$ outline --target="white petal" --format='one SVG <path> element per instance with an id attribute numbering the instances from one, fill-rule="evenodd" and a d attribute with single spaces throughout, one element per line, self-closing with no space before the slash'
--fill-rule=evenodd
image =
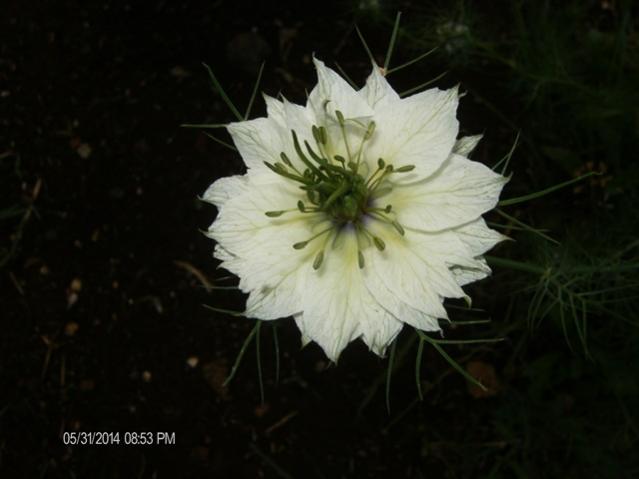
<path id="1" fill-rule="evenodd" d="M 304 278 L 312 267 L 313 256 L 316 248 L 314 243 L 301 250 L 296 250 L 292 247 L 294 243 L 308 239 L 320 228 L 326 228 L 323 218 L 312 219 L 307 215 L 294 211 L 277 218 L 266 217 L 265 212 L 287 209 L 296 204 L 300 196 L 297 188 L 283 181 L 277 181 L 277 176 L 273 175 L 276 181 L 272 183 L 263 183 L 258 186 L 251 184 L 251 177 L 247 176 L 245 192 L 227 200 L 207 234 L 218 242 L 215 255 L 224 262 L 220 265 L 240 277 L 240 290 L 250 293 L 246 312 L 247 316 L 271 319 L 288 316 L 301 311 L 301 292 L 304 288 Z"/>
<path id="2" fill-rule="evenodd" d="M 455 267 L 451 268 L 451 272 L 460 286 L 463 286 L 470 283 L 483 279 L 487 277 L 492 273 L 486 262 L 482 257 L 478 261 L 482 267 L 478 269 L 461 267 Z"/>
<path id="3" fill-rule="evenodd" d="M 300 146 L 306 157 L 309 156 L 305 147 L 305 142 L 314 147 L 315 143 L 312 133 L 312 126 L 317 123 L 313 110 L 284 100 L 284 111 L 286 126 L 286 152 L 293 163 L 302 171 L 306 168 L 296 152 L 291 131 L 294 130 L 298 138 Z"/>
<path id="4" fill-rule="evenodd" d="M 497 231 L 489 228 L 483 218 L 480 217 L 475 221 L 454 230 L 459 237 L 467 246 L 470 250 L 473 256 L 478 256 L 483 254 L 494 247 L 497 243 L 511 239 Z"/>
<path id="5" fill-rule="evenodd" d="M 364 267 L 367 288 L 380 304 L 400 320 L 423 330 L 439 330 L 437 318 L 448 318 L 442 303 L 444 297 L 466 297 L 449 270 L 444 257 L 440 257 L 438 252 L 424 247 L 420 241 L 421 233 L 408 231 L 402 237 L 392 228 L 377 222 L 366 225 L 370 232 L 384 241 L 386 246 L 384 250 L 380 251 L 373 247 L 368 247 L 365 251 L 366 266 Z"/>
<path id="6" fill-rule="evenodd" d="M 350 341 L 362 336 L 371 349 L 382 355 L 385 349 L 398 333 L 402 325 L 378 304 L 365 287 L 362 272 L 358 265 L 357 240 L 353 231 L 342 230 L 334 246 L 326 249 L 325 259 L 322 267 L 307 278 L 303 313 L 296 317 L 296 321 L 303 334 L 319 344 L 331 360 L 336 362 L 341 352 Z"/>
<path id="7" fill-rule="evenodd" d="M 452 151 L 458 131 L 458 123 L 456 116 L 458 101 L 457 88 L 445 91 L 431 89 L 404 99 L 385 102 L 384 108 L 375 110 L 376 133 L 367 145 L 366 154 L 368 161 L 377 162 L 378 157 L 397 167 L 414 164 L 415 169 L 409 173 L 395 175 L 398 182 L 402 183 L 413 182 L 430 176 L 441 167 Z"/>
<path id="8" fill-rule="evenodd" d="M 223 206 L 228 199 L 235 197 L 246 191 L 245 176 L 236 175 L 229 177 L 224 177 L 217 180 L 208 187 L 201 199 L 204 201 L 212 204 L 219 208 Z"/>
<path id="9" fill-rule="evenodd" d="M 312 125 L 316 123 L 313 111 L 305 107 L 291 103 L 285 100 L 281 102 L 265 95 L 269 118 L 258 118 L 251 121 L 232 123 L 227 127 L 241 156 L 248 168 L 248 173 L 256 183 L 269 182 L 278 175 L 274 173 L 263 163 L 268 162 L 273 164 L 281 161 L 281 153 L 285 153 L 293 164 L 302 171 L 306 168 L 297 154 L 293 142 L 292 129 L 296 132 L 302 149 L 305 151 L 304 141 L 314 144 L 312 133 Z"/>
<path id="10" fill-rule="evenodd" d="M 373 63 L 373 68 L 372 72 L 367 79 L 364 87 L 358 92 L 367 102 L 372 108 L 382 113 L 383 108 L 391 102 L 400 100 L 400 96 L 396 93 L 381 73 L 380 67 Z"/>
<path id="11" fill-rule="evenodd" d="M 264 161 L 273 163 L 279 161 L 280 153 L 284 151 L 282 143 L 282 129 L 275 120 L 267 118 L 258 118 L 253 120 L 233 123 L 229 124 L 227 128 L 244 162 L 251 173 L 262 173 L 270 171 L 264 164 Z"/>
<path id="12" fill-rule="evenodd" d="M 317 70 L 318 78 L 318 83 L 309 96 L 307 105 L 311 106 L 315 112 L 318 118 L 336 119 L 335 112 L 338 109 L 346 119 L 353 119 L 367 117 L 373 114 L 372 110 L 366 102 L 342 77 L 333 70 L 325 66 L 323 62 L 315 58 L 313 60 Z"/>
<path id="13" fill-rule="evenodd" d="M 284 105 L 282 101 L 277 100 L 277 99 L 266 94 L 263 94 L 267 109 L 267 116 L 275 121 L 282 127 L 284 127 L 286 123 L 284 119 Z"/>
<path id="14" fill-rule="evenodd" d="M 472 136 L 467 136 L 459 138 L 455 144 L 452 152 L 461 156 L 468 157 L 475 148 L 481 139 L 482 139 L 483 135 L 474 135 Z"/>
<path id="15" fill-rule="evenodd" d="M 436 174 L 424 180 L 408 185 L 399 185 L 378 201 L 393 204 L 393 210 L 397 212 L 399 222 L 404 226 L 425 231 L 439 231 L 469 223 L 496 206 L 502 188 L 508 179 L 495 173 L 484 165 L 453 154 Z"/>

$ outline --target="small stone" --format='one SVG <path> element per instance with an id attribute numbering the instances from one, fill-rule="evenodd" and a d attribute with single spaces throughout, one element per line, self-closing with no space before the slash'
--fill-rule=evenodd
<path id="1" fill-rule="evenodd" d="M 79 293 L 82 289 L 82 281 L 78 278 L 74 278 L 70 284 L 69 289 L 73 292 Z"/>
<path id="2" fill-rule="evenodd" d="M 92 152 L 92 150 L 91 146 L 87 143 L 82 143 L 77 147 L 76 152 L 82 159 L 86 159 L 90 157 Z"/>
<path id="3" fill-rule="evenodd" d="M 255 407 L 254 411 L 254 415 L 258 418 L 260 418 L 267 414 L 270 409 L 270 405 L 267 403 L 262 403 Z"/>
<path id="4" fill-rule="evenodd" d="M 189 356 L 191 357 L 187 358 L 186 363 L 190 368 L 196 368 L 199 362 L 199 358 L 195 356 Z"/>
<path id="5" fill-rule="evenodd" d="M 77 322 L 71 321 L 66 324 L 64 329 L 65 335 L 71 337 L 75 335 L 79 329 L 79 325 Z"/>
<path id="6" fill-rule="evenodd" d="M 482 361 L 471 361 L 467 363 L 466 368 L 469 374 L 475 378 L 487 388 L 484 390 L 472 383 L 468 382 L 468 391 L 471 396 L 477 399 L 485 398 L 495 396 L 498 392 L 500 388 L 500 384 L 494 367 L 493 365 Z"/>

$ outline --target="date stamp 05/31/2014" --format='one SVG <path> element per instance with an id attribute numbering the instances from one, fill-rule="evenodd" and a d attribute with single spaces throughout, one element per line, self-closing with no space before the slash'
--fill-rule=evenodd
<path id="1" fill-rule="evenodd" d="M 111 446 L 125 445 L 138 446 L 169 446 L 176 445 L 176 437 L 175 432 L 150 432 L 146 431 L 140 432 L 93 432 L 79 431 L 71 432 L 67 431 L 62 434 L 62 441 L 64 445 L 73 446 Z"/>

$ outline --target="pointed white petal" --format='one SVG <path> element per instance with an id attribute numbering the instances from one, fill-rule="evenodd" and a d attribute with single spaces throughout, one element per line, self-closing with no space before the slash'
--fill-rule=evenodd
<path id="1" fill-rule="evenodd" d="M 393 210 L 397 212 L 399 222 L 404 226 L 424 231 L 438 231 L 459 226 L 477 219 L 481 215 L 495 207 L 502 189 L 508 179 L 495 173 L 484 165 L 453 154 L 437 172 L 429 178 L 409 185 L 401 185 L 394 188 L 390 193 L 379 200 L 393 205 Z"/>
<path id="2" fill-rule="evenodd" d="M 489 228 L 481 217 L 474 221 L 454 230 L 457 235 L 469 249 L 474 256 L 478 256 L 483 254 L 491 249 L 498 243 L 509 239 L 508 237 L 495 230 Z"/>
<path id="3" fill-rule="evenodd" d="M 239 289 L 250 294 L 245 315 L 264 319 L 272 319 L 288 316 L 302 310 L 301 301 L 306 276 L 311 268 L 317 245 L 313 242 L 301 250 L 293 249 L 292 244 L 310 238 L 313 234 L 330 225 L 322 218 L 317 218 L 295 211 L 273 218 L 266 216 L 264 212 L 288 209 L 300 198 L 299 190 L 288 183 L 277 180 L 271 183 L 251 184 L 251 177 L 247 175 L 246 190 L 226 201 L 207 235 L 219 242 L 214 255 L 223 261 L 221 266 L 240 277 Z"/>
<path id="4" fill-rule="evenodd" d="M 360 96 L 365 99 L 369 106 L 383 114 L 382 109 L 391 102 L 400 100 L 399 96 L 387 81 L 385 77 L 381 74 L 380 67 L 373 63 L 373 68 L 372 72 L 367 79 L 364 87 L 359 92 Z"/>
<path id="5" fill-rule="evenodd" d="M 308 276 L 306 286 L 306 293 L 304 297 L 304 312 L 295 320 L 303 334 L 319 344 L 331 360 L 336 362 L 341 352 L 350 341 L 362 336 L 371 349 L 381 355 L 401 328 L 401 324 L 396 320 L 377 303 L 365 287 L 362 272 L 358 265 L 357 246 L 357 238 L 353 231 L 344 229 L 334 243 L 326 249 L 324 262 L 321 268 Z"/>
<path id="6" fill-rule="evenodd" d="M 459 138 L 455 144 L 452 152 L 461 156 L 468 157 L 475 148 L 481 139 L 482 139 L 483 135 L 474 135 L 472 136 L 467 136 Z"/>
<path id="7" fill-rule="evenodd" d="M 217 180 L 207 188 L 201 199 L 204 201 L 212 204 L 219 208 L 223 206 L 226 202 L 229 199 L 243 193 L 246 189 L 246 179 L 244 176 L 236 175 L 229 177 L 224 177 Z"/>
<path id="8" fill-rule="evenodd" d="M 376 109 L 374 120 L 377 124 L 376 133 L 367 145 L 366 154 L 369 161 L 376 162 L 378 158 L 383 158 L 388 163 L 392 163 L 396 168 L 406 165 L 415 165 L 413 172 L 395 175 L 395 181 L 403 184 L 427 178 L 437 171 L 449 156 L 455 143 L 458 131 L 458 122 L 456 118 L 456 111 L 458 103 L 458 89 L 443 91 L 436 89 L 431 89 L 407 98 L 391 101 L 387 101 L 383 109 Z"/>
<path id="9" fill-rule="evenodd" d="M 492 273 L 486 262 L 483 258 L 477 259 L 481 267 L 480 269 L 460 267 L 454 267 L 450 269 L 457 283 L 461 286 L 486 278 Z"/>
<path id="10" fill-rule="evenodd" d="M 339 110 L 346 119 L 353 119 L 367 117 L 372 115 L 373 111 L 366 102 L 342 77 L 333 70 L 325 66 L 323 62 L 315 58 L 313 60 L 317 70 L 318 78 L 318 83 L 309 95 L 308 104 L 315 111 L 317 118 L 326 118 L 326 121 L 322 122 L 324 124 L 336 118 L 335 111 Z"/>
<path id="11" fill-rule="evenodd" d="M 282 129 L 275 120 L 267 118 L 258 118 L 253 120 L 233 123 L 229 124 L 227 128 L 245 164 L 251 173 L 262 173 L 270 171 L 264 164 L 264 160 L 271 163 L 279 161 L 281 151 L 284 151 L 282 143 Z"/>
<path id="12" fill-rule="evenodd" d="M 284 112 L 284 106 L 282 101 L 277 100 L 277 99 L 266 94 L 263 94 L 267 109 L 267 114 L 268 118 L 272 119 L 278 123 L 281 127 L 285 127 Z"/>
<path id="13" fill-rule="evenodd" d="M 439 329 L 437 318 L 447 318 L 447 314 L 442 304 L 443 298 L 448 297 L 454 298 L 465 297 L 465 293 L 461 289 L 450 272 L 444 258 L 439 256 L 438 252 L 423 247 L 420 237 L 421 233 L 406 231 L 404 236 L 400 236 L 393 228 L 378 222 L 370 222 L 366 225 L 370 232 L 384 241 L 386 247 L 382 252 L 370 245 L 365 251 L 366 264 L 365 269 L 366 287 L 381 305 L 400 320 L 421 329 L 430 331 Z"/>

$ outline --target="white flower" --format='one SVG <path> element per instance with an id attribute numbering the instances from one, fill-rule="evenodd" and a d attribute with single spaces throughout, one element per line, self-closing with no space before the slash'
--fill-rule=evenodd
<path id="1" fill-rule="evenodd" d="M 363 89 L 355 91 L 336 73 L 316 59 L 318 82 L 304 107 L 265 96 L 268 117 L 232 123 L 227 128 L 247 167 L 247 174 L 219 179 L 209 187 L 202 198 L 220 210 L 207 235 L 216 240 L 215 257 L 222 261 L 221 266 L 240 277 L 239 289 L 249 294 L 244 316 L 266 320 L 293 316 L 301 332 L 303 342 L 316 341 L 333 362 L 350 341 L 360 337 L 375 353 L 382 355 L 405 323 L 424 331 L 440 331 L 438 318 L 447 318 L 443 299 L 467 297 L 461 287 L 491 274 L 482 255 L 505 237 L 487 227 L 481 215 L 495 206 L 506 178 L 467 158 L 480 136 L 458 138 L 456 112 L 459 96 L 457 90 L 432 89 L 401 99 L 375 66 Z"/>

